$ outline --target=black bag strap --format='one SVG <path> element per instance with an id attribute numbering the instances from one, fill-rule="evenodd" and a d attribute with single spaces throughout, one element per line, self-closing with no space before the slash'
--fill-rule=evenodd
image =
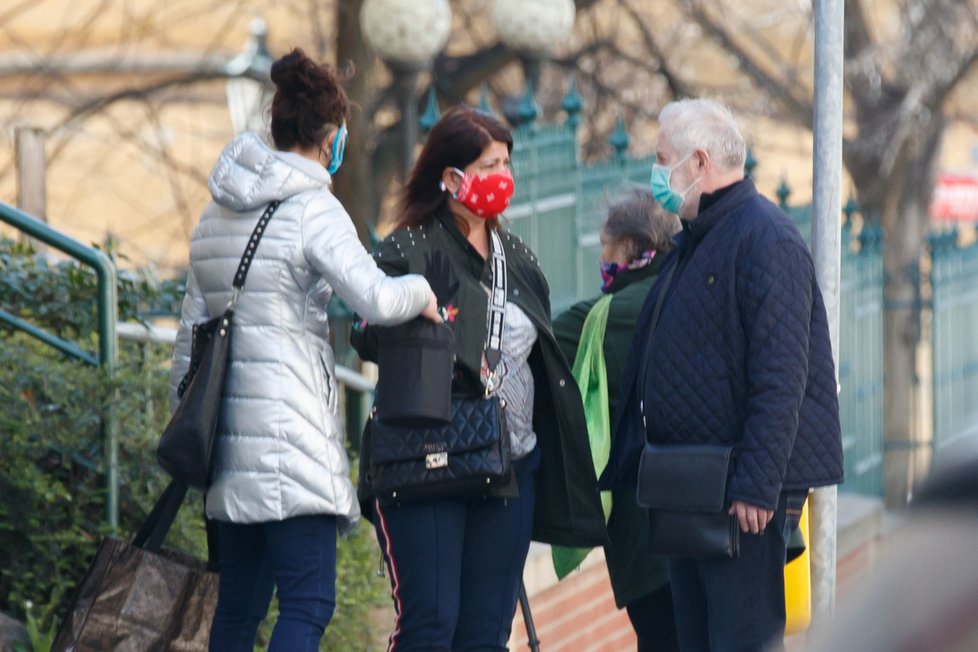
<path id="1" fill-rule="evenodd" d="M 240 261 L 232 283 L 232 295 L 226 310 L 233 310 L 236 305 L 259 243 L 269 221 L 281 202 L 273 199 L 269 204 L 259 219 L 249 239 Z"/>
<path id="2" fill-rule="evenodd" d="M 643 348 L 638 382 L 639 386 L 639 402 L 644 424 L 645 420 L 644 400 L 649 362 L 655 333 L 665 298 L 674 274 L 681 261 L 681 255 L 677 255 L 676 265 L 670 267 L 660 289 L 653 312 L 645 344 Z"/>
<path id="3" fill-rule="evenodd" d="M 495 372 L 502 355 L 501 351 L 507 292 L 507 275 L 505 251 L 501 239 L 496 231 L 491 228 L 490 235 L 492 242 L 491 262 L 492 266 L 492 286 L 489 298 L 487 314 L 487 338 L 485 352 L 485 357 L 489 373 L 486 383 L 486 394 L 491 394 L 498 386 Z"/>
<path id="4" fill-rule="evenodd" d="M 187 492 L 187 484 L 173 479 L 158 500 L 133 539 L 133 545 L 154 552 L 159 552 Z M 268 204 L 254 228 L 239 262 L 238 268 L 232 281 L 232 295 L 225 309 L 225 315 L 234 311 L 248 274 L 255 253 L 269 221 L 281 202 L 276 199 Z M 205 515 L 210 568 L 217 565 L 217 542 L 216 525 L 207 521 Z M 182 394 L 184 386 L 183 381 L 178 394 Z"/>
<path id="5" fill-rule="evenodd" d="M 142 548 L 152 552 L 159 552 L 163 542 L 173 522 L 187 492 L 187 485 L 183 482 L 172 479 L 137 532 L 132 542 L 134 546 Z"/>

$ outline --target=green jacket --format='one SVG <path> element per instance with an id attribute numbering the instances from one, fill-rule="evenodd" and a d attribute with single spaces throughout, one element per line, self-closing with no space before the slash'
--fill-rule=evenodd
<path id="1" fill-rule="evenodd" d="M 666 558 L 646 553 L 648 538 L 648 512 L 637 506 L 633 492 L 614 492 L 612 510 L 608 525 L 609 542 L 605 546 L 605 554 L 617 606 L 620 608 L 667 584 Z M 648 266 L 635 270 L 624 270 L 612 283 L 610 291 L 613 295 L 609 311 L 604 340 L 604 352 L 607 375 L 609 414 L 614 415 L 621 389 L 623 372 L 638 316 L 648 292 L 656 277 L 662 258 L 658 255 Z M 553 321 L 554 332 L 561 349 L 569 360 L 575 359 L 584 321 L 601 296 L 577 303 Z"/>
<path id="2" fill-rule="evenodd" d="M 507 277 L 507 299 L 521 308 L 537 329 L 538 338 L 529 358 L 535 389 L 533 425 L 541 452 L 541 463 L 536 480 L 533 540 L 571 546 L 590 546 L 606 544 L 607 538 L 594 469 L 591 463 L 582 401 L 568 363 L 557 344 L 551 325 L 549 289 L 535 256 L 517 236 L 501 230 L 500 235 L 506 251 Z M 447 212 L 437 215 L 422 226 L 397 231 L 376 246 L 374 257 L 383 270 L 393 276 L 426 272 L 426 255 L 439 250 L 450 260 L 454 278 L 460 284 L 450 304 L 459 311 L 451 324 L 456 343 L 453 392 L 463 395 L 482 390 L 479 375 L 486 333 L 487 293 L 483 286 L 491 282 L 491 266 L 470 244 Z M 376 335 L 368 325 L 351 337 L 352 344 L 365 360 L 375 361 L 377 357 Z"/>

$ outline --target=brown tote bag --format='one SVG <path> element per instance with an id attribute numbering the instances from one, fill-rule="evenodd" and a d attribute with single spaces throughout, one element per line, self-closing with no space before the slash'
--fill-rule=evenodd
<path id="1" fill-rule="evenodd" d="M 217 601 L 218 579 L 216 573 L 207 571 L 205 562 L 176 551 L 162 549 L 161 544 L 176 515 L 187 489 L 185 484 L 172 480 L 131 543 L 109 536 L 103 540 L 87 573 L 78 587 L 52 646 L 52 652 L 207 652 L 209 632 Z"/>

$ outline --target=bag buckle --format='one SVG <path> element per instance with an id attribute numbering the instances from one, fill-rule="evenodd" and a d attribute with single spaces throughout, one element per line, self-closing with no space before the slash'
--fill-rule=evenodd
<path id="1" fill-rule="evenodd" d="M 499 388 L 499 376 L 495 371 L 491 371 L 486 375 L 484 383 L 484 398 L 487 399 L 491 397 L 494 392 Z"/>
<path id="2" fill-rule="evenodd" d="M 233 286 L 231 296 L 224 310 L 234 310 L 239 300 L 241 293 L 241 288 Z"/>
<path id="3" fill-rule="evenodd" d="M 425 460 L 426 468 L 428 470 L 446 467 L 448 466 L 448 452 L 439 452 L 437 453 L 431 453 L 426 455 Z"/>

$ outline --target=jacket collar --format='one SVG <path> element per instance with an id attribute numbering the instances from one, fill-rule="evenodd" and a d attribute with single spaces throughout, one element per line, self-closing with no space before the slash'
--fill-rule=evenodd
<path id="1" fill-rule="evenodd" d="M 701 241 L 714 226 L 731 213 L 734 208 L 741 203 L 756 196 L 757 192 L 752 180 L 748 177 L 711 193 L 705 194 L 700 198 L 699 213 L 694 220 L 682 220 L 683 231 L 695 242 Z"/>
<path id="2" fill-rule="evenodd" d="M 454 240 L 466 256 L 466 263 L 471 266 L 472 273 L 477 277 L 482 276 L 489 268 L 489 259 L 484 259 L 469 241 L 459 228 L 454 217 L 449 209 L 445 208 L 436 214 L 436 219 L 448 233 L 450 238 Z M 489 242 L 490 253 L 492 250 L 492 240 L 490 237 Z"/>
<path id="3" fill-rule="evenodd" d="M 235 212 L 243 213 L 265 206 L 272 200 L 282 200 L 302 192 L 327 188 L 330 182 L 330 176 L 323 167 L 297 154 L 272 150 L 257 134 L 246 132 L 234 138 L 226 145 L 210 173 L 208 187 L 215 202 Z"/>

